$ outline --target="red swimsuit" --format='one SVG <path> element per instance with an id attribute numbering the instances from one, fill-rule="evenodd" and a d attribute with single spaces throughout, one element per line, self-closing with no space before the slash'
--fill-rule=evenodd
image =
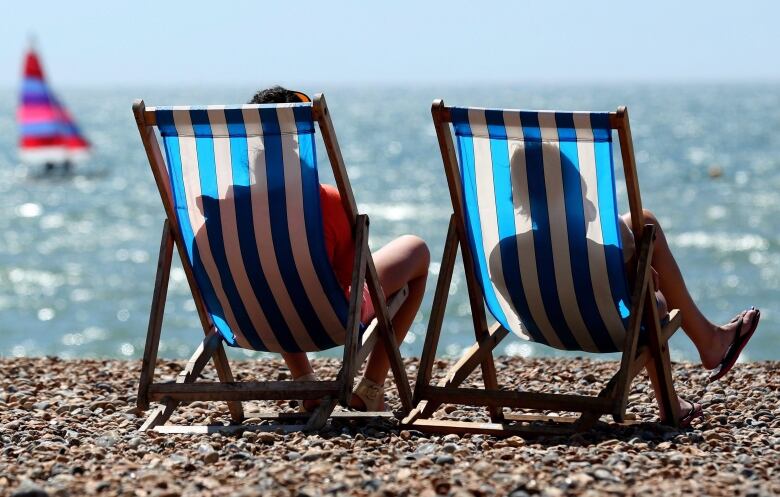
<path id="1" fill-rule="evenodd" d="M 350 287 L 355 253 L 351 227 L 349 221 L 342 205 L 340 195 L 337 188 L 331 185 L 320 184 L 320 202 L 322 214 L 326 249 L 328 258 L 334 270 L 338 282 L 348 299 L 350 294 Z M 364 284 L 361 311 L 361 322 L 365 324 L 374 317 L 374 308 L 366 285 Z"/>

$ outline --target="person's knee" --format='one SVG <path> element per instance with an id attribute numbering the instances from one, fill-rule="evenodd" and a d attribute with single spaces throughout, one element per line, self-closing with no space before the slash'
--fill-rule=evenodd
<path id="1" fill-rule="evenodd" d="M 647 209 L 643 209 L 643 214 L 644 224 L 652 224 L 656 226 L 660 226 L 659 222 L 657 218 L 653 212 Z"/>
<path id="2" fill-rule="evenodd" d="M 430 252 L 427 245 L 423 239 L 415 235 L 403 235 L 397 239 L 404 245 L 408 257 L 416 262 L 415 266 L 425 268 L 426 272 L 430 262 Z"/>

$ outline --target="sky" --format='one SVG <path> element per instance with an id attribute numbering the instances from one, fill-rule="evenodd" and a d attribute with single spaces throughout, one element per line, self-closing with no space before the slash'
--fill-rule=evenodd
<path id="1" fill-rule="evenodd" d="M 296 2 L 244 1 L 86 1 L 14 0 L 5 6 L 0 25 L 0 86 L 16 86 L 19 81 L 22 57 L 30 35 L 34 35 L 48 74 L 59 85 L 84 86 L 120 86 L 241 85 L 271 82 L 292 85 L 319 83 L 360 84 L 464 84 L 483 83 L 780 81 L 777 51 L 780 47 L 780 2 L 769 0 L 736 2 L 732 0 L 575 1 L 550 0 L 534 1 L 347 1 L 333 2 L 300 0 Z"/>

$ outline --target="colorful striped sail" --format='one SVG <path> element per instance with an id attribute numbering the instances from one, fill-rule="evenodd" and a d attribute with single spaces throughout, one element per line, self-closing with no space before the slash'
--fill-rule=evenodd
<path id="1" fill-rule="evenodd" d="M 276 352 L 318 351 L 344 344 L 349 304 L 327 257 L 324 240 L 311 103 L 310 104 L 248 105 L 236 107 L 159 107 L 146 109 L 155 113 L 165 152 L 167 170 L 158 171 L 166 180 L 164 194 L 172 197 L 188 260 L 212 321 L 228 344 L 254 350 Z"/>
<path id="2" fill-rule="evenodd" d="M 25 57 L 24 74 L 21 91 L 21 100 L 17 115 L 20 131 L 19 154 L 22 161 L 30 163 L 56 163 L 80 160 L 87 156 L 90 146 L 79 130 L 71 116 L 47 85 L 39 59 L 34 50 L 30 49 Z"/>
<path id="3" fill-rule="evenodd" d="M 622 349 L 630 312 L 630 304 L 619 229 L 609 115 L 605 113 L 574 113 L 452 108 L 451 119 L 456 134 L 469 243 L 486 304 L 492 315 L 507 329 L 526 339 L 561 349 L 597 352 L 614 352 Z"/>

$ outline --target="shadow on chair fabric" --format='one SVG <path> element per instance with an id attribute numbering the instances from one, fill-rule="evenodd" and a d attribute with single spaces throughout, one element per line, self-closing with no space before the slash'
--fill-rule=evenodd
<path id="1" fill-rule="evenodd" d="M 653 298 L 655 292 L 650 275 L 653 227 L 632 226 L 638 244 L 637 273 L 630 278 L 625 269 L 618 217 L 612 142 L 613 130 L 618 132 L 626 180 L 626 189 L 632 215 L 642 211 L 626 108 L 610 113 L 538 111 L 445 107 L 442 101 L 434 101 L 432 112 L 454 208 L 414 393 L 415 409 L 403 423 L 427 431 L 467 431 L 500 434 L 541 432 L 589 428 L 604 414 L 611 414 L 616 421 L 624 421 L 629 385 L 650 357 L 662 372 L 666 419 L 676 420 L 667 341 L 680 324 L 680 312 L 674 309 L 663 327 Z M 623 353 L 620 369 L 597 396 L 500 390 L 491 351 L 511 332 L 522 338 L 562 350 Z M 462 253 L 476 340 L 438 385 L 431 385 L 433 362 L 443 322 L 444 310 L 458 246 Z M 488 406 L 492 423 L 473 423 L 431 419 L 432 414 L 444 403 Z M 503 408 L 580 413 L 579 417 L 504 415 Z M 458 387 L 480 365 L 485 389 Z M 497 322 L 488 328 L 486 309 Z M 646 330 L 647 340 L 639 341 L 640 330 Z M 547 421 L 568 422 L 564 427 Z"/>
<path id="2" fill-rule="evenodd" d="M 512 311 L 505 314 L 507 320 L 514 318 L 518 321 L 511 329 L 516 330 L 525 338 L 564 350 L 580 350 L 592 352 L 617 352 L 622 348 L 628 323 L 630 304 L 620 237 L 599 236 L 602 221 L 596 198 L 588 198 L 587 184 L 578 167 L 561 148 L 549 143 L 510 147 L 510 177 L 515 226 L 514 234 L 504 235 L 488 255 L 488 271 L 499 298 Z M 549 196 L 543 191 L 529 189 L 526 158 L 535 154 L 548 157 L 559 156 L 561 175 L 565 180 L 563 189 L 553 191 Z M 563 211 L 566 219 L 566 238 L 558 241 L 569 245 L 562 250 L 554 246 L 549 223 L 544 222 L 549 216 L 533 216 L 532 211 L 539 211 L 543 202 L 547 211 L 557 209 Z M 568 294 L 576 296 L 576 301 L 563 302 L 558 287 L 558 279 L 571 288 Z M 556 254 L 568 252 L 569 268 L 556 267 Z M 546 250 L 553 253 L 553 257 L 535 257 Z M 535 152 L 527 150 L 534 145 L 540 146 Z M 610 230 L 619 233 L 618 226 L 610 226 Z"/>
<path id="3" fill-rule="evenodd" d="M 379 285 L 368 245 L 368 218 L 358 212 L 323 95 L 316 96 L 314 103 L 199 107 L 147 107 L 139 100 L 132 107 L 166 213 L 155 288 L 139 387 L 138 408 L 147 409 L 151 400 L 160 402 L 141 428 L 175 431 L 176 427 L 162 427 L 180 403 L 196 400 L 226 400 L 234 423 L 243 420 L 242 400 L 322 399 L 316 412 L 304 415 L 302 428 L 317 429 L 326 423 L 338 401 L 346 406 L 358 367 L 378 338 L 390 349 L 392 370 L 405 411 L 411 407 L 411 394 L 389 320 L 407 294 L 400 292 L 387 303 Z M 347 215 L 355 234 L 356 254 L 352 280 L 353 288 L 368 285 L 377 316 L 372 323 L 359 323 L 361 298 L 347 298 L 337 281 L 326 254 L 320 207 L 315 142 L 315 121 L 321 131 Z M 174 383 L 157 383 L 153 380 L 173 248 L 177 246 L 206 337 Z M 222 344 L 266 352 L 311 352 L 344 345 L 343 366 L 335 380 L 234 382 Z M 220 382 L 195 381 L 210 360 L 214 362 Z M 279 420 L 292 417 L 271 413 L 264 418 Z M 199 432 L 202 428 L 181 427 L 181 431 Z"/>

